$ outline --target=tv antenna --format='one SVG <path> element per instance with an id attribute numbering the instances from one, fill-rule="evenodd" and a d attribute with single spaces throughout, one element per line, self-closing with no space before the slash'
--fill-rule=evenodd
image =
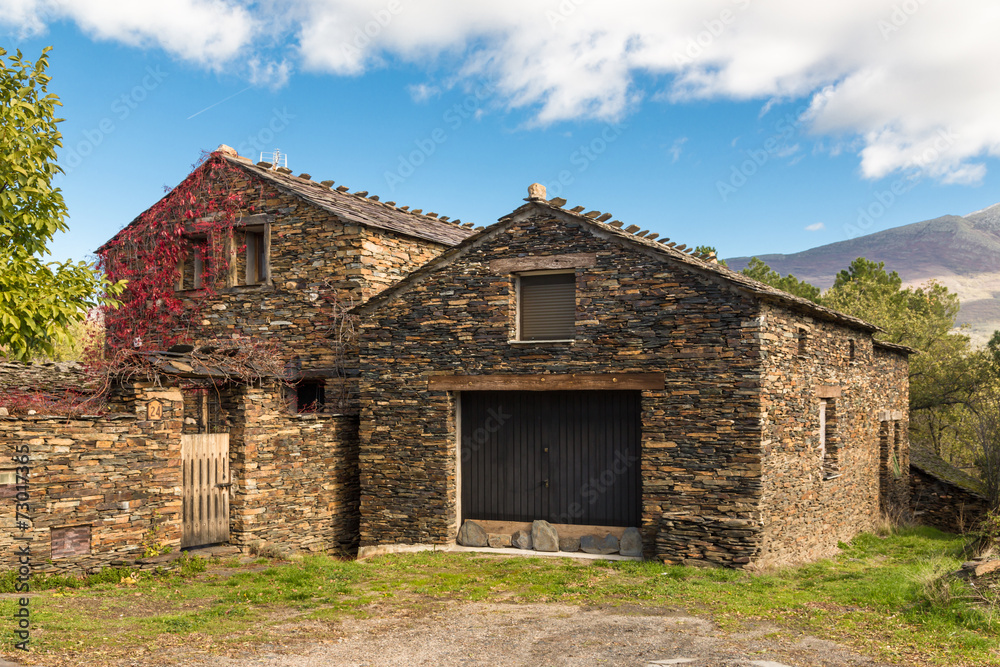
<path id="1" fill-rule="evenodd" d="M 276 169 L 279 167 L 283 167 L 287 168 L 287 155 L 283 153 L 278 149 L 276 149 L 271 153 L 260 152 L 260 161 L 267 162 L 272 165 L 271 169 Z"/>

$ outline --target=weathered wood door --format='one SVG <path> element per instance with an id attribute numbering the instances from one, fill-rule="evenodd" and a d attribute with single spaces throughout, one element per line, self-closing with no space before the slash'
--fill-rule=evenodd
<path id="1" fill-rule="evenodd" d="M 228 455 L 229 451 L 229 434 L 225 433 L 181 435 L 181 456 L 183 471 L 183 500 L 182 547 L 188 547 L 225 542 L 229 541 L 229 496 L 230 476 Z"/>
<path id="2" fill-rule="evenodd" d="M 554 523 L 613 526 L 639 526 L 641 510 L 640 444 L 641 440 L 640 391 L 487 391 L 461 393 L 461 498 L 463 519 L 526 521 L 544 519 Z"/>

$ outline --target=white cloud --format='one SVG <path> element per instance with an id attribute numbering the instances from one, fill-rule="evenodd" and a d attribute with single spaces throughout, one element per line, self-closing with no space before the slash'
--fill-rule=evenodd
<path id="1" fill-rule="evenodd" d="M 422 84 L 409 85 L 407 89 L 412 99 L 418 103 L 423 103 L 434 97 L 440 95 L 441 91 L 439 87 L 433 85 L 420 83 Z"/>
<path id="2" fill-rule="evenodd" d="M 671 158 L 672 163 L 676 163 L 680 158 L 683 151 L 683 145 L 688 141 L 688 137 L 682 137 L 677 139 L 667 151 Z"/>
<path id="3" fill-rule="evenodd" d="M 992 0 L 956 0 L 947 3 L 922 0 L 847 0 L 819 3 L 793 0 L 624 0 L 614 3 L 579 0 L 513 0 L 484 3 L 447 0 L 251 0 L 153 0 L 129 3 L 112 0 L 5 0 L 4 23 L 32 31 L 55 17 L 69 17 L 95 36 L 141 46 L 157 46 L 183 59 L 219 68 L 241 54 L 250 59 L 254 34 L 267 33 L 295 57 L 296 68 L 352 76 L 403 60 L 448 76 L 494 82 L 496 101 L 510 109 L 527 109 L 538 125 L 583 118 L 618 120 L 649 98 L 676 104 L 696 100 L 760 101 L 763 114 L 782 101 L 810 100 L 805 127 L 821 140 L 857 151 L 862 175 L 875 179 L 897 172 L 915 173 L 947 182 L 971 183 L 983 178 L 986 157 L 1000 157 L 999 88 L 995 82 L 995 63 L 1000 62 L 1000 41 L 994 35 L 1000 20 L 1000 4 Z M 955 137 L 947 146 L 939 142 L 942 131 Z"/>
<path id="4" fill-rule="evenodd" d="M 287 84 L 293 67 L 285 58 L 280 62 L 269 60 L 262 62 L 261 58 L 254 56 L 248 63 L 249 73 L 248 77 L 251 84 L 258 86 L 265 86 L 275 90 L 282 88 Z"/>
<path id="5" fill-rule="evenodd" d="M 826 228 L 824 222 L 817 222 L 812 224 L 808 225 L 804 228 L 807 231 L 813 232 L 820 231 Z"/>
<path id="6" fill-rule="evenodd" d="M 255 32 L 257 19 L 253 18 L 249 10 L 227 0 L 144 0 L 140 2 L 122 2 L 118 0 L 3 0 L 2 22 L 26 30 L 41 32 L 47 23 L 64 18 L 72 19 L 85 32 L 98 39 L 116 41 L 141 48 L 156 47 L 161 48 L 177 58 L 213 68 L 218 68 L 246 50 Z M 8 2 L 14 10 L 13 15 L 7 12 Z"/>

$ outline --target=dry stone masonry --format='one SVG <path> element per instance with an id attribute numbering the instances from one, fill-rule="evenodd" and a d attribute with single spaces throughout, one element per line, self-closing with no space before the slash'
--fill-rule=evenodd
<path id="1" fill-rule="evenodd" d="M 907 349 L 875 343 L 873 326 L 778 291 L 705 260 L 595 221 L 596 215 L 565 210 L 536 196 L 531 202 L 361 306 L 361 550 L 375 552 L 397 545 L 449 544 L 464 520 L 459 500 L 463 490 L 457 458 L 459 391 L 434 390 L 441 376 L 472 386 L 477 377 L 501 387 L 540 387 L 545 378 L 610 378 L 618 374 L 662 374 L 664 388 L 641 390 L 641 522 L 627 546 L 667 562 L 742 566 L 752 562 L 813 558 L 831 553 L 838 542 L 870 527 L 886 505 L 905 504 L 907 489 Z M 568 269 L 575 277 L 575 327 L 570 340 L 531 343 L 517 341 L 519 272 Z M 580 540 L 583 551 L 618 551 L 622 546 L 595 534 Z M 513 547 L 537 548 L 531 535 L 521 530 L 512 535 Z M 893 451 L 896 474 L 883 474 L 892 463 L 881 452 Z"/>

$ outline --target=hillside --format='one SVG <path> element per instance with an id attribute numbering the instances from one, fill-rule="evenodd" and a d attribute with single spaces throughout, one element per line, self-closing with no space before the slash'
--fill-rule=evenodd
<path id="1" fill-rule="evenodd" d="M 858 257 L 885 262 L 887 270 L 896 270 L 907 285 L 919 285 L 933 279 L 940 282 L 959 295 L 962 305 L 958 322 L 968 325 L 974 342 L 982 345 L 1000 325 L 1000 203 L 965 216 L 949 215 L 886 230 L 865 236 L 822 246 L 798 253 L 758 255 L 761 260 L 783 275 L 788 273 L 823 288 L 830 287 L 837 273 Z M 731 268 L 739 271 L 746 266 L 751 257 L 736 257 L 726 260 Z"/>

